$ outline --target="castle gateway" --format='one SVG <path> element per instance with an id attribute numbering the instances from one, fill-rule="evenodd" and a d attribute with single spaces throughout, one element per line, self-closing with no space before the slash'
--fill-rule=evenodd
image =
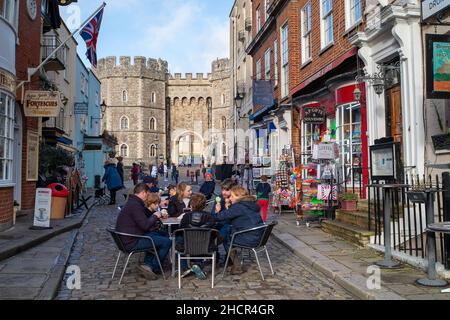
<path id="1" fill-rule="evenodd" d="M 168 71 L 168 63 L 160 59 L 147 59 L 143 57 L 135 57 L 132 64 L 130 57 L 121 57 L 118 64 L 116 57 L 108 57 L 100 60 L 96 72 L 102 83 L 102 98 L 108 106 L 102 125 L 104 129 L 118 138 L 117 154 L 124 158 L 125 165 L 129 166 L 134 162 L 138 163 L 153 164 L 163 159 L 172 161 L 177 164 L 200 164 L 204 160 L 206 164 L 223 163 L 233 148 L 233 126 L 230 117 L 232 113 L 232 100 L 230 94 L 230 65 L 228 59 L 215 60 L 212 64 L 212 72 L 207 74 L 197 73 L 195 77 L 189 72 L 184 76 L 177 73 L 171 75 Z"/>

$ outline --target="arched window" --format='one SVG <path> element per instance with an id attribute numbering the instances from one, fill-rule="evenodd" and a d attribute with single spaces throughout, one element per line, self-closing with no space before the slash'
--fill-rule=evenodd
<path id="1" fill-rule="evenodd" d="M 156 145 L 151 145 L 150 150 L 150 157 L 156 157 L 157 155 L 157 149 Z"/>
<path id="2" fill-rule="evenodd" d="M 152 92 L 151 97 L 151 103 L 156 103 L 156 93 L 154 92 Z"/>
<path id="3" fill-rule="evenodd" d="M 223 143 L 222 146 L 222 154 L 224 157 L 227 153 L 227 148 L 226 143 Z"/>
<path id="4" fill-rule="evenodd" d="M 123 130 L 128 130 L 129 128 L 129 121 L 128 117 L 124 116 L 123 116 L 120 121 L 120 129 Z"/>
<path id="5" fill-rule="evenodd" d="M 124 157 L 128 157 L 128 146 L 126 144 L 122 144 L 120 148 L 120 156 Z"/>
<path id="6" fill-rule="evenodd" d="M 221 125 L 223 130 L 226 130 L 227 128 L 227 120 L 225 116 L 222 117 Z"/>
<path id="7" fill-rule="evenodd" d="M 122 100 L 123 102 L 127 102 L 128 100 L 128 95 L 126 90 L 123 90 L 122 95 Z"/>
<path id="8" fill-rule="evenodd" d="M 153 117 L 151 118 L 150 119 L 150 124 L 149 126 L 151 131 L 156 131 L 157 129 L 157 123 L 155 118 Z"/>

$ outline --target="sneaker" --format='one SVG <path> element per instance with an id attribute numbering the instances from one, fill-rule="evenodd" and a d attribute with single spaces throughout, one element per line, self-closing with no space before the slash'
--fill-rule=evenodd
<path id="1" fill-rule="evenodd" d="M 158 278 L 158 277 L 152 270 L 149 266 L 145 265 L 140 265 L 139 264 L 138 269 L 147 280 L 157 280 Z"/>
<path id="2" fill-rule="evenodd" d="M 187 277 L 191 275 L 193 275 L 193 273 L 192 269 L 188 269 L 182 273 L 181 278 L 183 278 Z"/>
<path id="3" fill-rule="evenodd" d="M 199 280 L 206 280 L 206 275 L 203 271 L 198 265 L 194 265 L 191 270 Z"/>

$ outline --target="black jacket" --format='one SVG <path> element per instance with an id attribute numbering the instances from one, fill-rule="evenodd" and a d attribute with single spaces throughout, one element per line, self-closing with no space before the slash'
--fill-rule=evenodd
<path id="1" fill-rule="evenodd" d="M 257 203 L 255 197 L 249 196 L 245 197 L 235 204 L 231 205 L 229 209 L 222 212 L 217 215 L 216 220 L 220 222 L 226 222 L 230 224 L 232 228 L 231 233 L 253 228 L 264 224 L 260 214 L 260 207 Z M 258 231 L 236 236 L 235 242 L 241 245 L 252 246 L 258 246 L 262 231 L 258 229 Z"/>
<path id="2" fill-rule="evenodd" d="M 190 206 L 186 207 L 184 202 L 179 200 L 178 195 L 175 195 L 169 199 L 168 212 L 170 217 L 178 217 L 184 213 L 184 209 L 190 208 L 188 207 Z"/>
<path id="3" fill-rule="evenodd" d="M 215 220 L 211 214 L 207 212 L 203 211 L 201 212 L 189 212 L 184 215 L 181 221 L 180 226 L 181 229 L 200 228 L 210 229 L 214 229 L 215 224 Z M 217 243 L 218 245 L 223 242 L 223 238 L 219 234 L 214 234 L 211 238 L 210 245 L 210 250 L 214 252 L 217 248 L 216 244 L 216 235 L 217 235 Z M 184 251 L 183 243 L 182 245 L 181 241 L 178 245 L 177 250 Z"/>
<path id="4" fill-rule="evenodd" d="M 142 200 L 135 195 L 131 195 L 129 199 L 119 215 L 116 224 L 116 231 L 118 232 L 136 235 L 143 235 L 148 232 L 158 230 L 160 226 L 158 218 L 147 208 Z M 121 238 L 127 250 L 132 250 L 136 245 L 139 239 L 129 237 L 122 236 Z"/>
<path id="5" fill-rule="evenodd" d="M 207 181 L 203 183 L 199 191 L 201 193 L 209 200 L 211 199 L 213 194 L 215 190 L 216 185 L 214 181 Z"/>

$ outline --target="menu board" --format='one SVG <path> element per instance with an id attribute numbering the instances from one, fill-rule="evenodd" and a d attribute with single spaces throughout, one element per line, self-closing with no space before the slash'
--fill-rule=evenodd
<path id="1" fill-rule="evenodd" d="M 27 168 L 26 181 L 38 181 L 38 174 L 39 152 L 39 136 L 37 132 L 32 131 L 28 131 L 27 140 Z"/>

